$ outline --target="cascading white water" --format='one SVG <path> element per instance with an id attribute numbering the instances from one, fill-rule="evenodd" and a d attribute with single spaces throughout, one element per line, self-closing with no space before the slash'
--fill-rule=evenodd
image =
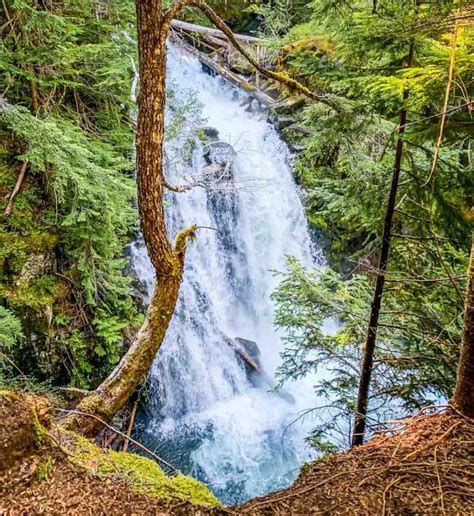
<path id="1" fill-rule="evenodd" d="M 247 187 L 214 193 L 198 187 L 186 193 L 170 195 L 168 201 L 168 227 L 171 235 L 193 223 L 218 230 L 201 229 L 187 252 L 185 274 L 175 315 L 151 373 L 152 393 L 140 438 L 184 472 L 204 481 L 225 502 L 238 502 L 288 485 L 297 474 L 298 467 L 311 456 L 303 440 L 311 426 L 304 422 L 290 425 L 301 412 L 314 404 L 311 380 L 291 384 L 288 388 L 297 401 L 293 404 L 261 387 L 252 386 L 234 351 L 224 342 L 222 335 L 243 337 L 257 342 L 261 351 L 262 365 L 272 375 L 279 365 L 280 337 L 273 327 L 273 308 L 270 296 L 278 282 L 271 270 L 284 270 L 285 255 L 294 255 L 308 266 L 322 260 L 312 250 L 305 216 L 292 175 L 287 148 L 263 115 L 247 112 L 239 105 L 238 92 L 221 81 L 204 73 L 195 59 L 170 47 L 168 78 L 170 87 L 176 96 L 186 97 L 191 89 L 201 104 L 205 124 L 218 130 L 220 140 L 231 144 L 237 152 L 232 169 L 236 183 Z M 153 272 L 142 244 L 136 243 L 132 255 L 135 270 L 150 292 L 153 285 Z M 193 168 L 198 175 L 203 165 L 202 148 L 194 149 L 192 163 L 178 163 L 176 182 L 185 169 Z M 187 123 L 187 131 L 196 130 L 191 119 Z"/>

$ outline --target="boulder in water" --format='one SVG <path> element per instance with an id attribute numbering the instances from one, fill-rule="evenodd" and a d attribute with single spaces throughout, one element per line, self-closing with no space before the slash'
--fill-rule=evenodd
<path id="1" fill-rule="evenodd" d="M 232 146 L 226 142 L 218 141 L 208 144 L 204 149 L 203 156 L 207 164 L 202 170 L 206 183 L 210 185 L 223 182 L 224 181 L 229 181 L 233 179 L 232 166 L 236 153 Z"/>
<path id="2" fill-rule="evenodd" d="M 235 151 L 231 145 L 225 142 L 219 141 L 208 144 L 205 148 L 203 152 L 203 156 L 208 164 L 216 164 L 220 165 L 225 166 L 229 164 L 232 165 L 236 155 Z"/>
<path id="3" fill-rule="evenodd" d="M 252 385 L 256 387 L 261 387 L 265 385 L 276 392 L 277 395 L 289 403 L 294 404 L 296 399 L 285 389 L 278 388 L 277 384 L 273 378 L 262 368 L 260 359 L 261 353 L 257 343 L 243 338 L 237 337 L 234 340 L 224 337 L 226 341 L 235 349 L 239 358 L 243 361 L 247 374 L 249 380 Z"/>
<path id="4" fill-rule="evenodd" d="M 260 359 L 261 353 L 259 348 L 256 342 L 245 339 L 244 338 L 236 337 L 234 340 L 247 355 L 252 358 L 255 363 L 260 367 Z"/>

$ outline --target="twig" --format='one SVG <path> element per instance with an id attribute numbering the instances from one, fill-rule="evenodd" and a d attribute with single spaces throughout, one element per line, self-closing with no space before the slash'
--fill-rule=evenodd
<path id="1" fill-rule="evenodd" d="M 128 436 L 122 432 L 114 427 L 110 425 L 102 419 L 97 416 L 80 411 L 76 410 L 68 410 L 59 408 L 55 408 L 55 410 L 65 413 L 72 414 L 89 417 L 94 419 L 98 421 L 110 430 L 115 432 L 125 438 Z M 129 436 L 128 438 L 131 442 L 138 447 L 166 466 L 176 474 L 181 474 L 181 472 L 163 459 L 147 448 L 139 442 Z"/>
<path id="2" fill-rule="evenodd" d="M 5 360 L 7 360 L 18 372 L 21 376 L 22 377 L 22 381 L 26 381 L 27 378 L 23 371 L 17 366 L 13 360 L 8 357 L 8 355 L 3 352 L 0 351 L 0 356 L 3 356 Z"/>
<path id="3" fill-rule="evenodd" d="M 131 433 L 132 431 L 135 419 L 136 411 L 137 411 L 138 403 L 139 402 L 135 401 L 132 410 L 127 431 L 127 436 L 124 442 L 123 446 L 122 451 L 126 452 L 127 451 Z"/>
<path id="4" fill-rule="evenodd" d="M 383 497 L 382 512 L 382 516 L 386 515 L 386 496 L 391 487 L 392 487 L 402 479 L 403 477 L 399 476 L 401 477 L 397 477 L 391 482 L 387 485 L 383 492 Z"/>
<path id="5" fill-rule="evenodd" d="M 17 194 L 20 189 L 23 182 L 27 167 L 28 163 L 27 161 L 24 161 L 21 168 L 20 173 L 18 177 L 14 188 L 10 196 L 8 204 L 3 214 L 7 217 L 9 216 L 13 208 L 13 202 Z"/>
<path id="6" fill-rule="evenodd" d="M 448 81 L 446 86 L 443 110 L 440 123 L 439 132 L 437 139 L 431 168 L 429 176 L 425 183 L 422 185 L 422 189 L 432 181 L 432 178 L 434 183 L 437 163 L 443 140 L 446 123 L 446 117 L 449 105 L 449 101 L 453 79 L 455 71 L 456 57 L 456 48 L 458 32 L 458 21 L 456 19 L 451 40 L 450 59 L 448 77 Z"/>
<path id="7" fill-rule="evenodd" d="M 205 226 L 197 226 L 196 229 L 207 229 L 215 231 L 219 231 L 218 228 L 216 228 Z"/>
<path id="8" fill-rule="evenodd" d="M 415 450 L 400 460 L 405 461 L 411 457 L 417 455 L 432 446 L 435 445 L 439 444 L 449 433 L 462 423 L 461 419 L 455 423 L 435 441 Z"/>
<path id="9" fill-rule="evenodd" d="M 437 459 L 437 446 L 436 446 L 434 451 L 435 469 L 437 476 L 438 485 L 440 493 L 441 509 L 444 515 L 446 515 L 444 500 L 444 496 L 443 492 L 441 479 L 440 477 Z"/>

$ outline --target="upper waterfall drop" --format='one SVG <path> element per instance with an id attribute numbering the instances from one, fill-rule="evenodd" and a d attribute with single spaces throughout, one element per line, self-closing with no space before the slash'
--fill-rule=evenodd
<path id="1" fill-rule="evenodd" d="M 322 259 L 312 251 L 305 214 L 292 175 L 288 151 L 274 129 L 262 115 L 246 112 L 240 105 L 238 92 L 218 78 L 213 78 L 203 72 L 197 60 L 170 46 L 168 61 L 168 85 L 176 97 L 189 98 L 189 94 L 201 104 L 206 125 L 218 131 L 219 140 L 231 145 L 235 151 L 232 166 L 233 181 L 242 187 L 213 192 L 199 187 L 185 193 L 169 195 L 167 199 L 167 223 L 171 235 L 191 224 L 217 229 L 201 230 L 187 253 L 185 274 L 175 315 L 151 372 L 151 397 L 146 414 L 141 418 L 145 428 L 139 438 L 180 469 L 206 482 L 224 502 L 238 502 L 288 485 L 296 475 L 299 466 L 310 458 L 310 451 L 303 441 L 309 429 L 306 423 L 290 425 L 302 411 L 314 405 L 311 378 L 287 387 L 297 402 L 293 404 L 269 391 L 267 386 L 256 387 L 250 383 L 244 367 L 234 351 L 222 337 L 241 337 L 257 342 L 261 352 L 260 360 L 265 370 L 272 376 L 279 364 L 280 336 L 273 326 L 273 308 L 270 296 L 279 281 L 271 271 L 284 269 L 286 255 L 293 255 L 309 266 Z M 188 159 L 182 156 L 167 172 L 170 179 L 178 181 L 190 171 L 198 177 L 206 163 L 202 146 L 198 143 Z M 133 248 L 132 257 L 136 273 L 151 292 L 154 274 L 143 245 L 139 241 Z M 191 134 L 202 121 L 190 116 L 184 129 Z M 167 146 L 169 155 L 179 150 L 180 142 Z"/>

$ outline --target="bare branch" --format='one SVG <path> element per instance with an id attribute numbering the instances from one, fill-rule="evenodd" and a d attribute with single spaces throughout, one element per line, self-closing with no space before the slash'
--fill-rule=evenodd
<path id="1" fill-rule="evenodd" d="M 176 185 L 170 184 L 167 180 L 163 180 L 163 186 L 167 189 L 176 193 L 182 193 L 190 190 L 196 186 L 200 186 L 200 185 L 196 183 L 192 184 L 180 185 Z"/>
<path id="2" fill-rule="evenodd" d="M 22 185 L 25 176 L 28 163 L 26 160 L 22 165 L 21 169 L 14 188 L 9 198 L 9 201 L 5 209 L 4 214 L 7 218 L 9 216 L 13 208 L 13 203 L 16 196 Z"/>

